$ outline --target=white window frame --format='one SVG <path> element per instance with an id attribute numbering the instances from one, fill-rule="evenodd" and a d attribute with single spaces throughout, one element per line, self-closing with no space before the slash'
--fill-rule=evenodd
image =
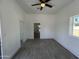
<path id="1" fill-rule="evenodd" d="M 74 37 L 79 39 L 79 37 L 74 35 L 73 34 L 73 21 L 75 16 L 78 16 L 79 16 L 79 15 L 77 15 L 70 17 L 69 26 L 69 32 L 70 36 Z"/>

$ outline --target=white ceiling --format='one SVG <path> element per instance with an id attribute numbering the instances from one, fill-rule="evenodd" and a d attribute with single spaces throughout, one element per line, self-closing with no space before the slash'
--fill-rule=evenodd
<path id="1" fill-rule="evenodd" d="M 75 0 L 52 0 L 49 2 L 47 3 L 55 6 L 52 8 L 45 7 L 41 12 L 39 9 L 36 9 L 40 7 L 41 6 L 31 6 L 32 4 L 39 3 L 39 1 L 37 0 L 16 0 L 21 7 L 21 9 L 22 7 L 24 11 L 28 13 L 35 14 L 42 14 L 40 13 L 46 14 L 44 13 L 48 14 L 52 14 L 55 13 L 60 10 L 67 5 L 73 2 Z"/>

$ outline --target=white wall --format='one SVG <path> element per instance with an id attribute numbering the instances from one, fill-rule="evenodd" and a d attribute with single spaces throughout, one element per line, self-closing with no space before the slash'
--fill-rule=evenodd
<path id="1" fill-rule="evenodd" d="M 26 39 L 24 37 L 24 21 L 23 20 L 19 22 L 20 24 L 20 40 L 25 41 Z M 21 41 L 21 43 L 22 43 L 22 42 Z"/>
<path id="2" fill-rule="evenodd" d="M 22 39 L 24 41 L 28 38 L 33 38 L 34 34 L 33 36 L 33 23 L 38 22 L 40 22 L 41 26 L 41 38 L 54 38 L 54 22 L 55 18 L 54 15 L 50 15 L 38 14 L 28 14 L 28 15 L 24 13 L 21 9 L 17 4 L 15 0 L 0 0 L 1 4 L 0 2 L 0 14 L 1 22 L 2 36 L 2 40 L 3 54 L 4 58 L 2 59 L 10 59 L 20 47 L 20 40 Z"/>
<path id="3" fill-rule="evenodd" d="M 78 57 L 79 57 L 79 38 L 73 37 L 70 35 L 69 34 L 69 23 L 70 19 L 68 19 L 72 16 L 77 15 L 79 14 L 79 0 L 74 0 L 74 2 L 61 10 L 59 13 L 57 13 L 55 25 L 56 30 L 55 28 L 56 35 L 57 36 L 55 36 L 57 41 L 70 51 L 75 55 Z"/>
<path id="4" fill-rule="evenodd" d="M 13 55 L 20 47 L 20 38 L 24 40 L 22 41 L 24 41 L 29 38 L 33 38 L 34 34 L 33 36 L 33 23 L 38 22 L 41 24 L 41 30 L 40 30 L 42 40 L 44 38 L 56 38 L 56 40 L 66 48 L 72 52 L 74 54 L 79 57 L 79 46 L 78 46 L 79 44 L 78 39 L 70 36 L 69 33 L 69 17 L 75 15 L 77 15 L 79 12 L 79 7 L 78 7 L 79 5 L 78 0 L 76 0 L 71 4 L 62 10 L 58 13 L 56 14 L 56 18 L 55 20 L 55 15 L 50 15 L 46 14 L 48 15 L 42 14 L 26 14 L 26 16 L 14 0 L 0 0 L 0 12 L 2 31 L 3 51 L 3 55 L 5 56 L 9 56 L 4 58 L 4 59 L 8 59 L 13 56 Z M 23 35 L 24 36 L 20 37 L 20 30 Z M 19 22 L 22 21 L 22 23 Z M 23 26 L 20 26 L 21 25 Z"/>
<path id="5" fill-rule="evenodd" d="M 0 12 L 1 22 L 2 36 L 2 43 L 3 47 L 2 45 L 3 49 L 3 53 L 4 57 L 3 59 L 10 59 L 20 47 L 20 27 L 19 20 L 22 20 L 23 19 L 23 15 L 22 11 L 18 5 L 17 5 L 16 1 L 12 0 L 0 0 Z"/>
<path id="6" fill-rule="evenodd" d="M 28 14 L 30 15 L 26 15 L 25 18 L 24 23 L 25 33 L 24 34 L 26 39 L 29 38 L 33 38 L 34 34 L 33 36 L 33 28 L 34 30 L 33 25 L 35 23 L 40 23 L 41 24 L 40 29 L 40 35 L 42 39 L 47 38 L 54 38 L 54 33 L 55 33 L 54 29 L 54 25 L 55 17 L 54 15 L 50 15 L 38 14 Z"/>

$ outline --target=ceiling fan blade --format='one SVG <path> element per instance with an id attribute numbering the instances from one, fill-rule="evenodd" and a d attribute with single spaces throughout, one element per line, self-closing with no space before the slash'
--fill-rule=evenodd
<path id="1" fill-rule="evenodd" d="M 36 3 L 38 4 L 33 4 L 32 6 L 40 5 L 40 3 Z"/>
<path id="2" fill-rule="evenodd" d="M 52 8 L 54 6 L 47 4 L 45 4 L 46 6 Z"/>
<path id="3" fill-rule="evenodd" d="M 42 7 L 39 9 L 42 10 L 44 8 Z"/>
<path id="4" fill-rule="evenodd" d="M 50 0 L 45 0 L 45 2 L 48 2 L 52 0 Z"/>
<path id="5" fill-rule="evenodd" d="M 44 3 L 46 1 L 44 0 L 38 0 L 42 3 Z"/>

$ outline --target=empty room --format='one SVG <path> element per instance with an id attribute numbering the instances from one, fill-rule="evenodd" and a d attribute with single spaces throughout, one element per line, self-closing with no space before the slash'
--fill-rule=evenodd
<path id="1" fill-rule="evenodd" d="M 79 59 L 79 0 L 0 0 L 0 59 Z"/>

